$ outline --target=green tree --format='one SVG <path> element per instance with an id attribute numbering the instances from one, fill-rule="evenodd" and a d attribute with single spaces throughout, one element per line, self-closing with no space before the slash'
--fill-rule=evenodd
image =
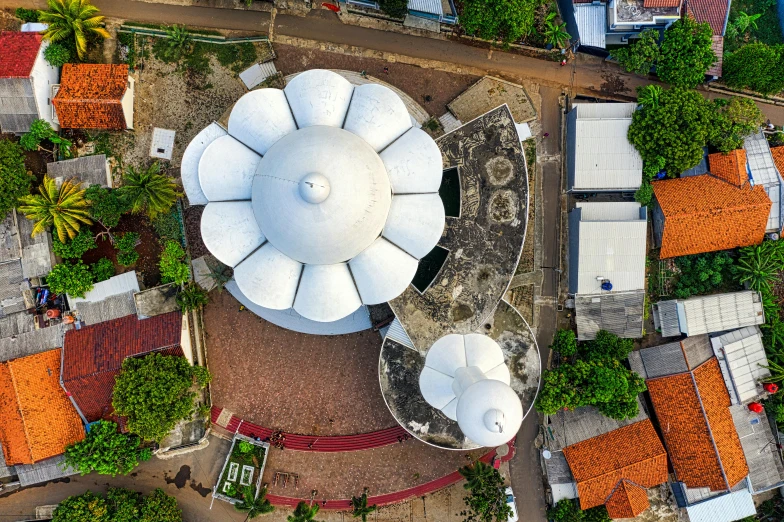
<path id="1" fill-rule="evenodd" d="M 18 144 L 7 139 L 0 139 L 0 172 L 3 172 L 0 176 L 0 218 L 4 218 L 7 213 L 16 206 L 19 199 L 29 194 L 33 178 L 31 174 L 26 170 L 24 162 L 24 155 L 21 148 Z"/>
<path id="2" fill-rule="evenodd" d="M 55 522 L 111 522 L 110 511 L 105 498 L 88 491 L 81 495 L 69 497 L 62 501 L 54 511 L 52 521 Z"/>
<path id="3" fill-rule="evenodd" d="M 543 0 L 465 0 L 459 19 L 460 23 L 467 33 L 488 40 L 500 40 L 506 43 L 514 42 L 531 33 L 534 27 L 535 12 L 542 4 Z"/>
<path id="4" fill-rule="evenodd" d="M 705 73 L 715 63 L 717 59 L 712 49 L 712 31 L 708 23 L 698 23 L 690 17 L 685 17 L 676 21 L 665 31 L 657 67 L 657 73 L 664 82 L 674 86 L 686 88 L 693 88 L 705 82 Z"/>
<path id="5" fill-rule="evenodd" d="M 557 502 L 552 508 L 547 511 L 547 518 L 555 522 L 583 522 L 583 513 L 580 509 L 575 500 L 566 498 Z"/>
<path id="6" fill-rule="evenodd" d="M 117 425 L 113 422 L 101 420 L 91 425 L 89 431 L 83 440 L 67 447 L 64 454 L 66 464 L 76 469 L 84 476 L 94 471 L 100 474 L 114 476 L 118 474 L 127 475 L 142 461 L 148 460 L 151 456 L 150 449 L 140 447 L 141 442 L 138 436 L 133 435 L 129 436 L 118 432 Z"/>
<path id="7" fill-rule="evenodd" d="M 722 81 L 730 87 L 755 91 L 765 95 L 775 94 L 784 90 L 784 45 L 769 46 L 762 43 L 751 43 L 734 52 L 725 54 L 724 59 Z"/>
<path id="8" fill-rule="evenodd" d="M 491 466 L 480 461 L 476 461 L 471 465 L 459 469 L 460 474 L 466 479 L 465 489 L 469 490 L 470 494 L 463 499 L 468 510 L 459 513 L 465 517 L 465 522 L 496 522 L 506 521 L 512 513 L 510 506 L 506 502 L 506 495 L 503 488 L 504 481 L 499 472 Z"/>
<path id="9" fill-rule="evenodd" d="M 115 238 L 114 246 L 118 251 L 117 260 L 119 264 L 126 267 L 135 264 L 139 257 L 139 253 L 135 249 L 139 240 L 139 233 L 133 232 L 127 232 L 122 234 L 118 234 Z"/>
<path id="10" fill-rule="evenodd" d="M 167 495 L 159 488 L 149 495 L 145 497 L 134 491 L 122 488 L 109 488 L 105 498 L 99 494 L 88 491 L 83 494 L 69 497 L 60 503 L 54 512 L 52 522 L 182 522 L 182 515 L 175 498 Z"/>
<path id="11" fill-rule="evenodd" d="M 137 492 L 123 488 L 112 487 L 107 490 L 106 498 L 111 515 L 111 522 L 137 522 L 139 517 L 139 508 L 142 501 L 142 495 Z"/>
<path id="12" fill-rule="evenodd" d="M 726 252 L 716 252 L 679 257 L 674 260 L 678 274 L 673 285 L 673 294 L 676 298 L 684 299 L 694 295 L 708 294 L 721 287 L 727 282 L 732 280 L 733 267 L 733 258 Z"/>
<path id="13" fill-rule="evenodd" d="M 183 261 L 186 255 L 180 244 L 174 241 L 168 241 L 165 245 L 159 264 L 161 276 L 164 283 L 173 282 L 179 285 L 185 283 L 191 274 L 187 263 Z"/>
<path id="14" fill-rule="evenodd" d="M 379 8 L 387 15 L 394 18 L 404 18 L 408 12 L 408 4 L 407 0 L 379 0 Z"/>
<path id="15" fill-rule="evenodd" d="M 639 39 L 635 42 L 623 47 L 611 51 L 612 57 L 618 60 L 620 66 L 628 72 L 634 73 L 643 76 L 647 76 L 651 69 L 658 59 L 660 53 L 658 41 L 658 32 L 653 30 L 644 30 L 640 35 Z"/>
<path id="16" fill-rule="evenodd" d="M 191 366 L 184 357 L 153 354 L 140 358 L 128 358 L 123 362 L 121 372 L 116 378 L 112 404 L 117 415 L 127 417 L 127 426 L 129 431 L 138 435 L 145 441 L 159 441 L 169 433 L 179 421 L 187 418 L 193 413 L 193 401 L 196 395 L 192 390 L 194 383 L 203 387 L 209 380 L 209 375 L 204 368 Z"/>
<path id="17" fill-rule="evenodd" d="M 551 19 L 545 21 L 545 28 L 544 35 L 546 43 L 558 48 L 564 48 L 568 43 L 571 36 L 565 29 L 566 24 L 562 23 L 558 23 Z"/>
<path id="18" fill-rule="evenodd" d="M 763 15 L 760 13 L 749 15 L 743 11 L 739 11 L 733 23 L 733 24 L 739 33 L 745 33 L 748 28 L 751 27 L 757 29 L 758 27 L 756 21 Z"/>
<path id="19" fill-rule="evenodd" d="M 649 205 L 653 198 L 653 188 L 651 182 L 647 180 L 643 180 L 640 187 L 636 192 L 635 190 L 634 199 L 643 206 Z"/>
<path id="20" fill-rule="evenodd" d="M 595 339 L 583 343 L 579 350 L 586 360 L 597 360 L 609 358 L 621 360 L 627 358 L 629 354 L 635 348 L 632 339 L 621 338 L 613 333 L 604 330 L 600 330 L 596 335 Z"/>
<path id="21" fill-rule="evenodd" d="M 570 329 L 560 329 L 555 333 L 553 342 L 550 346 L 551 350 L 559 353 L 563 357 L 570 357 L 576 354 L 577 350 L 577 342 L 575 332 Z"/>
<path id="22" fill-rule="evenodd" d="M 78 297 L 84 297 L 93 287 L 93 275 L 85 264 L 80 260 L 73 264 L 67 263 L 62 263 L 55 265 L 46 277 L 46 281 L 52 293 L 60 295 L 65 294 Z"/>
<path id="23" fill-rule="evenodd" d="M 82 224 L 91 225 L 92 221 L 89 217 L 89 204 L 84 197 L 85 192 L 77 180 L 64 180 L 60 188 L 58 188 L 54 179 L 48 176 L 44 176 L 42 185 L 38 188 L 39 194 L 30 194 L 19 198 L 20 205 L 19 209 L 28 219 L 36 221 L 31 234 L 34 236 L 46 230 L 49 226 L 53 226 L 60 241 L 64 243 L 68 237 L 72 239 L 76 237 Z"/>
<path id="24" fill-rule="evenodd" d="M 91 264 L 91 268 L 90 268 L 96 283 L 107 280 L 114 276 L 116 272 L 113 262 L 109 259 L 104 257 L 100 259 L 95 263 Z"/>
<path id="25" fill-rule="evenodd" d="M 48 141 L 61 147 L 61 151 L 66 157 L 70 156 L 70 152 L 71 142 L 61 137 L 51 126 L 48 122 L 42 119 L 36 119 L 31 123 L 30 130 L 20 138 L 20 145 L 26 150 L 31 151 L 44 150 L 48 152 L 53 152 L 41 147 L 41 142 Z"/>
<path id="26" fill-rule="evenodd" d="M 368 506 L 368 499 L 367 488 L 360 496 L 352 496 L 351 503 L 353 518 L 361 518 L 362 522 L 366 522 L 369 515 L 377 510 L 377 505 L 372 505 Z"/>
<path id="27" fill-rule="evenodd" d="M 109 33 L 101 25 L 105 17 L 98 14 L 98 8 L 90 4 L 89 0 L 48 0 L 48 11 L 39 11 L 39 21 L 48 24 L 48 28 L 43 32 L 44 38 L 53 42 L 63 42 L 74 46 L 79 59 L 83 59 L 86 54 L 88 39 L 92 37 L 110 38 Z"/>
<path id="28" fill-rule="evenodd" d="M 628 139 L 640 153 L 645 162 L 653 162 L 664 157 L 666 170 L 673 176 L 697 165 L 703 159 L 703 148 L 707 143 L 712 131 L 712 125 L 714 121 L 714 105 L 695 91 L 678 88 L 660 92 L 658 105 L 644 105 L 633 114 L 633 120 L 628 132 Z"/>
<path id="29" fill-rule="evenodd" d="M 661 95 L 664 92 L 661 86 L 652 84 L 638 88 L 638 103 L 644 107 L 657 108 L 659 105 Z"/>
<path id="30" fill-rule="evenodd" d="M 274 508 L 266 497 L 267 493 L 267 487 L 261 489 L 257 498 L 254 498 L 253 488 L 246 486 L 242 491 L 243 500 L 234 505 L 235 509 L 246 514 L 245 522 L 256 517 L 273 512 Z"/>
<path id="31" fill-rule="evenodd" d="M 136 214 L 146 213 L 150 219 L 154 219 L 158 214 L 166 212 L 172 207 L 177 198 L 181 196 L 172 178 L 160 173 L 160 166 L 158 162 L 154 162 L 151 166 L 145 169 L 138 169 L 132 166 L 128 167 L 123 179 L 123 185 L 119 190 L 122 197 L 132 212 Z"/>
<path id="32" fill-rule="evenodd" d="M 140 516 L 137 522 L 182 522 L 182 511 L 178 506 L 175 498 L 166 494 L 161 488 L 157 488 L 149 496 L 145 497 L 140 508 Z"/>
<path id="33" fill-rule="evenodd" d="M 287 516 L 287 522 L 316 522 L 315 517 L 319 511 L 320 508 L 318 504 L 309 505 L 309 504 L 301 500 L 296 507 L 292 515 Z"/>
<path id="34" fill-rule="evenodd" d="M 728 102 L 723 99 L 713 100 L 717 107 L 715 119 L 709 142 L 720 151 L 726 153 L 742 147 L 744 143 L 745 138 L 754 133 L 758 132 L 764 121 L 764 116 L 753 100 L 746 98 L 734 97 Z"/>
<path id="35" fill-rule="evenodd" d="M 85 192 L 84 197 L 90 204 L 90 214 L 91 218 L 102 225 L 107 231 L 117 226 L 122 215 L 130 210 L 121 197 L 118 190 L 112 190 L 104 188 L 99 185 L 91 185 Z"/>
<path id="36" fill-rule="evenodd" d="M 97 248 L 97 245 L 91 231 L 87 227 L 82 227 L 73 239 L 68 239 L 64 242 L 60 241 L 58 236 L 53 237 L 52 248 L 54 253 L 62 258 L 70 259 L 81 258 L 83 254 L 92 249 Z"/>
<path id="37" fill-rule="evenodd" d="M 176 298 L 177 302 L 180 306 L 182 312 L 184 313 L 188 311 L 198 309 L 207 304 L 208 300 L 208 293 L 197 282 L 188 282 L 178 292 Z"/>
<path id="38" fill-rule="evenodd" d="M 21 20 L 26 23 L 33 23 L 38 22 L 39 14 L 37 10 L 26 9 L 20 7 L 15 10 L 15 16 Z"/>
<path id="39" fill-rule="evenodd" d="M 44 57 L 51 66 L 58 68 L 71 61 L 71 54 L 70 50 L 61 44 L 51 43 L 44 51 Z"/>

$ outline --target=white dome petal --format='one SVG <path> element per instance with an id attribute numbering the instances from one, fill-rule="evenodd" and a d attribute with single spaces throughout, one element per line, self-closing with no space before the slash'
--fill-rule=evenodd
<path id="1" fill-rule="evenodd" d="M 283 90 L 266 88 L 249 92 L 240 98 L 235 105 L 230 115 L 228 125 L 229 134 L 263 156 L 271 146 L 282 137 L 296 130 L 297 128 Z"/>
<path id="2" fill-rule="evenodd" d="M 305 265 L 302 276 L 294 303 L 294 309 L 305 318 L 317 321 L 328 322 L 340 319 L 350 314 L 359 308 L 362 304 L 347 265 L 343 263 L 326 265 Z"/>
<path id="3" fill-rule="evenodd" d="M 448 376 L 429 367 L 425 367 L 420 374 L 419 381 L 419 387 L 422 395 L 426 402 L 435 408 L 440 410 L 456 398 L 452 388 L 453 377 Z"/>
<path id="4" fill-rule="evenodd" d="M 302 265 L 283 254 L 270 244 L 266 243 L 237 266 L 234 270 L 234 276 L 240 290 L 248 299 L 261 306 L 268 308 L 281 310 L 291 308 L 294 302 L 296 292 L 302 269 Z"/>
<path id="5" fill-rule="evenodd" d="M 485 372 L 486 378 L 500 381 L 506 384 L 511 384 L 511 375 L 508 367 L 504 362 L 493 368 Z"/>
<path id="6" fill-rule="evenodd" d="M 411 128 L 404 134 L 385 149 L 380 156 L 387 170 L 394 194 L 437 193 L 442 182 L 443 164 L 441 153 L 435 142 L 426 132 L 416 128 Z"/>
<path id="7" fill-rule="evenodd" d="M 202 190 L 199 180 L 199 162 L 206 149 L 212 142 L 228 133 L 221 126 L 213 122 L 197 134 L 188 145 L 183 155 L 180 169 L 183 186 L 189 201 L 190 205 L 206 205 L 209 201 Z"/>
<path id="8" fill-rule="evenodd" d="M 442 413 L 451 420 L 456 421 L 457 419 L 457 405 L 459 399 L 455 398 L 446 405 L 445 407 L 441 408 Z"/>
<path id="9" fill-rule="evenodd" d="M 438 194 L 418 194 L 393 196 L 386 224 L 383 231 L 384 237 L 416 258 L 420 259 L 429 253 L 441 238 L 445 224 L 445 214 L 442 201 Z"/>
<path id="10" fill-rule="evenodd" d="M 485 335 L 481 334 L 469 334 L 465 336 L 466 362 L 468 366 L 475 366 L 486 372 L 505 362 L 503 351 L 496 341 Z"/>
<path id="11" fill-rule="evenodd" d="M 233 268 L 260 246 L 265 241 L 265 237 L 257 224 L 250 201 L 233 201 L 231 202 L 212 202 L 207 205 L 201 217 L 201 235 L 206 247 L 218 260 Z"/>
<path id="12" fill-rule="evenodd" d="M 488 379 L 477 382 L 468 387 L 458 399 L 456 415 L 460 429 L 470 440 L 484 447 L 493 447 L 506 443 L 516 435 L 522 423 L 523 417 L 522 405 L 518 396 L 511 387 L 497 380 Z M 502 432 L 492 431 L 492 421 L 499 416 L 502 420 L 503 428 Z"/>
<path id="13" fill-rule="evenodd" d="M 297 125 L 300 129 L 311 126 L 321 125 L 341 128 L 343 126 L 354 88 L 347 80 L 340 75 L 331 71 L 319 69 L 314 69 L 300 73 L 289 82 L 284 91 Z"/>
<path id="14" fill-rule="evenodd" d="M 418 265 L 418 260 L 383 238 L 378 238 L 376 241 L 349 262 L 350 269 L 362 300 L 363 304 L 377 304 L 386 302 L 397 297 L 405 291 L 415 275 Z"/>
<path id="15" fill-rule="evenodd" d="M 454 378 L 456 369 L 466 366 L 465 350 L 464 343 L 464 336 L 457 334 L 449 334 L 437 340 L 428 351 L 426 357 L 425 366 L 433 369 L 441 373 Z"/>
<path id="16" fill-rule="evenodd" d="M 411 119 L 404 103 L 396 93 L 387 87 L 377 84 L 365 84 L 354 88 L 354 92 L 343 128 L 359 136 L 369 143 L 377 152 L 381 151 L 411 127 Z"/>
<path id="17" fill-rule="evenodd" d="M 202 191 L 209 201 L 225 201 L 250 200 L 253 180 L 256 169 L 262 157 L 229 135 L 218 138 L 207 147 L 199 161 L 199 180 Z"/>

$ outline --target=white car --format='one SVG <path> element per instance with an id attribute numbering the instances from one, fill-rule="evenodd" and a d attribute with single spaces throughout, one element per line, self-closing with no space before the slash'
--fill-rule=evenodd
<path id="1" fill-rule="evenodd" d="M 506 495 L 506 502 L 509 506 L 511 510 L 511 514 L 508 519 L 508 522 L 518 522 L 518 513 L 517 508 L 515 502 L 515 497 L 511 487 L 507 486 L 504 491 Z"/>

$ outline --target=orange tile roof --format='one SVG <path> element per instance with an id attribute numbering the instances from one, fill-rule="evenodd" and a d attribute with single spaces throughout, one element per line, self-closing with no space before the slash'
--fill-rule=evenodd
<path id="1" fill-rule="evenodd" d="M 680 7 L 681 3 L 681 0 L 644 0 L 644 8 L 661 8 Z"/>
<path id="2" fill-rule="evenodd" d="M 7 464 L 18 463 L 30 463 L 32 459 L 25 434 L 24 425 L 17 399 L 11 372 L 7 363 L 0 363 L 0 443 Z"/>
<path id="3" fill-rule="evenodd" d="M 22 423 L 22 430 L 23 439 L 19 439 L 18 429 L 14 434 L 14 440 L 4 441 L 3 447 L 26 444 L 27 452 L 5 456 L 8 464 L 31 464 L 63 453 L 66 446 L 82 440 L 85 435 L 83 424 L 75 409 L 60 385 L 61 349 L 56 349 L 13 360 L 4 365 L 12 383 L 12 390 L 6 385 L 0 392 L 4 397 L 3 401 L 15 401 Z M 7 406 L 1 413 L 6 414 L 11 408 Z M 11 421 L 16 422 L 15 416 L 11 415 Z M 2 425 L 7 423 L 4 415 Z"/>
<path id="4" fill-rule="evenodd" d="M 702 175 L 652 182 L 655 197 L 664 217 L 660 259 L 735 248 L 757 244 L 763 241 L 771 206 L 770 199 L 761 186 L 739 188 L 710 175 Z"/>
<path id="5" fill-rule="evenodd" d="M 691 488 L 707 487 L 714 491 L 724 491 L 733 487 L 748 474 L 748 468 L 729 409 L 731 402 L 715 356 L 691 372 L 647 380 L 650 395 L 677 479 Z"/>
<path id="6" fill-rule="evenodd" d="M 610 496 L 605 504 L 610 518 L 615 519 L 636 517 L 649 507 L 649 503 L 646 489 L 626 480 L 622 480 Z"/>
<path id="7" fill-rule="evenodd" d="M 631 490 L 652 487 L 667 481 L 667 459 L 665 450 L 650 420 L 641 421 L 567 447 L 562 450 L 576 481 L 582 510 L 610 502 L 608 509 L 612 507 L 622 513 L 635 512 L 632 516 L 636 516 L 647 508 L 647 495 L 643 503 L 640 494 Z M 629 487 L 619 494 L 617 490 L 622 481 L 629 481 Z"/>
<path id="8" fill-rule="evenodd" d="M 60 88 L 53 101 L 60 124 L 64 128 L 105 129 L 114 129 L 119 130 L 127 128 L 121 101 L 127 87 L 129 70 L 127 65 L 95 64 L 65 64 L 62 69 Z"/>
<path id="9" fill-rule="evenodd" d="M 777 169 L 782 176 L 784 176 L 784 146 L 779 146 L 777 147 L 771 147 L 771 152 Z"/>
<path id="10" fill-rule="evenodd" d="M 713 153 L 708 156 L 708 165 L 711 174 L 738 187 L 743 187 L 748 181 L 748 174 L 746 168 L 747 162 L 746 151 L 743 149 L 736 149 L 726 154 L 722 153 Z"/>

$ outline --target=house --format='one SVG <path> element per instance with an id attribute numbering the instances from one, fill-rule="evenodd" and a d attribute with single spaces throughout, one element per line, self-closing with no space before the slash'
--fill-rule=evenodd
<path id="1" fill-rule="evenodd" d="M 136 271 L 129 271 L 112 277 L 107 280 L 93 284 L 93 289 L 86 293 L 84 297 L 67 296 L 73 314 L 78 318 L 80 322 L 87 325 L 100 323 L 138 313 L 135 304 L 134 295 L 140 291 Z"/>
<path id="2" fill-rule="evenodd" d="M 0 32 L 0 132 L 22 134 L 28 132 L 33 121 L 42 119 L 50 123 L 55 130 L 59 129 L 51 103 L 52 91 L 59 79 L 59 70 L 48 64 L 43 55 L 44 51 L 48 45 L 39 34 L 27 32 Z"/>
<path id="3" fill-rule="evenodd" d="M 182 356 L 181 341 L 182 314 L 178 311 L 146 319 L 139 320 L 135 314 L 87 326 L 66 332 L 63 350 L 62 384 L 76 406 L 81 416 L 88 422 L 114 417 L 111 403 L 115 377 L 120 371 L 123 361 L 127 358 L 155 353 Z"/>
<path id="4" fill-rule="evenodd" d="M 746 166 L 751 183 L 755 186 L 762 186 L 772 202 L 767 225 L 766 232 L 779 235 L 784 227 L 784 181 L 779 170 L 776 165 L 773 155 L 766 138 L 761 131 L 746 137 L 742 150 L 745 154 L 747 162 Z M 739 153 L 741 151 L 732 151 L 730 155 Z"/>
<path id="5" fill-rule="evenodd" d="M 129 69 L 127 65 L 100 64 L 67 64 L 63 65 L 60 87 L 53 101 L 58 119 L 62 128 L 121 130 L 133 128 L 134 79 L 129 76 Z"/>
<path id="6" fill-rule="evenodd" d="M 656 181 L 652 183 L 656 204 L 653 210 L 654 241 L 661 249 L 659 255 L 661 259 L 728 249 L 761 243 L 764 237 L 771 208 L 771 201 L 762 186 L 752 186 L 746 175 L 740 173 L 740 166 L 733 167 L 740 159 L 741 155 L 736 155 L 733 161 L 732 156 L 711 164 L 711 174 Z"/>
<path id="7" fill-rule="evenodd" d="M 627 135 L 636 107 L 636 103 L 575 103 L 567 116 L 567 164 L 568 190 L 574 192 L 622 191 L 633 192 L 641 186 L 643 161 L 638 151 L 628 140 Z"/>
<path id="8" fill-rule="evenodd" d="M 572 265 L 569 272 L 569 293 L 574 294 L 578 339 L 594 339 L 599 330 L 606 330 L 622 337 L 637 338 L 642 336 L 643 309 L 645 294 L 645 274 L 647 226 L 647 209 L 634 202 L 578 202 L 569 215 L 569 255 Z"/>
<path id="9" fill-rule="evenodd" d="M 755 291 L 748 290 L 737 292 L 663 301 L 654 304 L 652 308 L 655 328 L 665 337 L 686 335 L 688 336 L 727 331 L 745 327 L 763 324 L 765 320 L 763 306 L 760 294 Z"/>
<path id="10" fill-rule="evenodd" d="M 647 29 L 663 31 L 681 16 L 682 0 L 629 0 L 622 2 L 615 1 L 573 0 L 574 24 L 570 23 L 570 17 L 566 16 L 569 33 L 579 39 L 580 45 L 604 50 L 608 45 L 627 45 L 632 38 L 637 38 L 640 32 Z"/>
<path id="11" fill-rule="evenodd" d="M 72 159 L 47 163 L 47 174 L 51 177 L 55 179 L 58 184 L 66 179 L 73 178 L 77 178 L 82 184 L 82 188 L 87 188 L 93 185 L 99 185 L 105 188 L 113 188 L 111 174 L 111 170 L 106 156 L 102 154 L 98 155 L 84 156 Z"/>
<path id="12" fill-rule="evenodd" d="M 585 510 L 605 504 L 610 518 L 630 518 L 638 516 L 650 506 L 646 489 L 668 482 L 667 454 L 650 420 L 644 420 L 566 447 L 562 450 L 576 482 L 581 509 Z"/>
<path id="13" fill-rule="evenodd" d="M 686 4 L 686 9 L 688 13 L 697 23 L 709 23 L 714 36 L 718 36 L 723 37 L 725 33 L 728 19 L 731 0 L 689 0 Z"/>

